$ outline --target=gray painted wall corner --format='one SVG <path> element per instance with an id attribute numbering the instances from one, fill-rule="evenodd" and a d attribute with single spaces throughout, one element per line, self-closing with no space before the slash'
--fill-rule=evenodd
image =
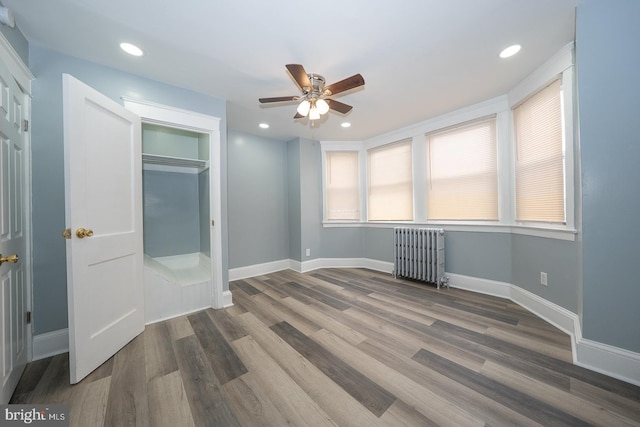
<path id="1" fill-rule="evenodd" d="M 302 234 L 301 225 L 302 221 L 301 212 L 301 189 L 300 166 L 300 139 L 296 138 L 287 142 L 287 169 L 288 173 L 287 178 L 288 203 L 289 237 L 289 259 L 298 261 L 302 261 L 301 243 Z"/>
<path id="2" fill-rule="evenodd" d="M 289 212 L 287 143 L 263 137 L 229 130 L 228 185 L 229 236 L 229 267 L 234 268 L 275 261 L 289 258 Z"/>

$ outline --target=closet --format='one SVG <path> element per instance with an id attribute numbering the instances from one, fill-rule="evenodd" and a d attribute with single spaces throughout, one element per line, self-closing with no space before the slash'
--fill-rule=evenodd
<path id="1" fill-rule="evenodd" d="M 143 211 L 145 305 L 145 322 L 150 323 L 210 307 L 219 308 L 231 304 L 223 302 L 222 279 L 220 269 L 220 255 L 221 239 L 215 227 L 216 218 L 220 218 L 219 157 L 219 131 L 217 127 L 219 119 L 179 110 L 169 117 L 165 117 L 168 107 L 125 101 L 125 106 L 142 117 Z"/>

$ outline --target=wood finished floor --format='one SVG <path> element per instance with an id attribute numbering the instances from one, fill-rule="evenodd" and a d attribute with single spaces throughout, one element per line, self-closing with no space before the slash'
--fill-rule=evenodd
<path id="1" fill-rule="evenodd" d="M 222 310 L 208 310 L 147 326 L 145 331 L 78 385 L 70 386 L 67 354 L 29 363 L 11 403 L 69 403 L 71 426 L 304 426 L 515 426 L 554 426 L 559 425 L 640 426 L 640 388 L 573 365 L 569 337 L 522 308 L 506 300 L 453 289 L 438 290 L 431 285 L 394 279 L 388 275 L 361 269 L 324 269 L 305 274 L 285 271 L 230 283 L 235 306 Z"/>

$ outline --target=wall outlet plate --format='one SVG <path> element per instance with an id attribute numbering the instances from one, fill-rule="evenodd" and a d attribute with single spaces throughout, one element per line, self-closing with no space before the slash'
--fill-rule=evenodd
<path id="1" fill-rule="evenodd" d="M 545 286 L 548 286 L 547 277 L 547 273 L 545 272 L 540 272 L 540 283 Z"/>

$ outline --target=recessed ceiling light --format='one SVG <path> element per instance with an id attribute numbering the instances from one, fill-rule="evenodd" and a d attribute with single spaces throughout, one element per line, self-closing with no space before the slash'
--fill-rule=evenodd
<path id="1" fill-rule="evenodd" d="M 265 123 L 261 123 L 260 122 L 259 127 L 263 129 L 267 129 L 269 128 L 269 124 Z"/>
<path id="2" fill-rule="evenodd" d="M 344 122 L 340 125 L 344 128 L 348 128 L 351 127 L 351 123 L 349 122 Z"/>
<path id="3" fill-rule="evenodd" d="M 500 52 L 499 57 L 504 59 L 512 56 L 519 52 L 521 49 L 521 45 L 517 44 L 515 44 L 506 48 Z"/>
<path id="4" fill-rule="evenodd" d="M 127 53 L 134 56 L 143 56 L 144 54 L 143 50 L 136 46 L 132 44 L 128 43 L 120 43 L 120 48 Z"/>

